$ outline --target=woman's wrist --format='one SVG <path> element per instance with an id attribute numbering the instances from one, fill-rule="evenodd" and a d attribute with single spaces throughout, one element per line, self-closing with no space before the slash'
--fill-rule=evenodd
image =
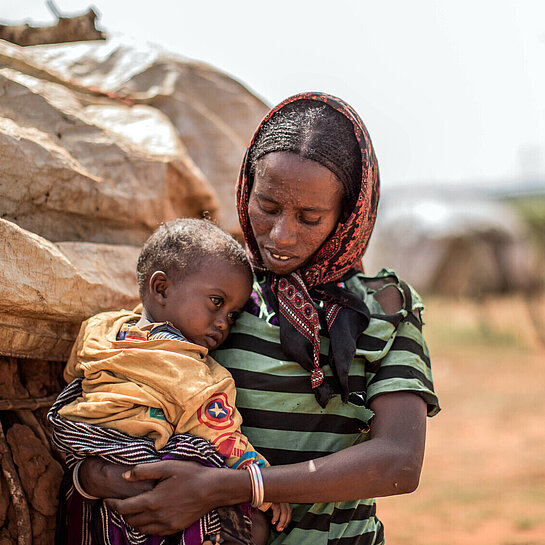
<path id="1" fill-rule="evenodd" d="M 252 496 L 251 503 L 251 507 L 258 508 L 262 506 L 264 502 L 264 493 L 263 478 L 261 472 L 261 467 L 257 464 L 251 464 L 246 467 L 250 477 Z"/>
<path id="2" fill-rule="evenodd" d="M 211 493 L 213 500 L 215 506 L 223 506 L 234 505 L 244 503 L 249 503 L 252 499 L 252 492 L 250 475 L 247 470 L 219 469 L 213 469 L 210 475 L 214 482 L 214 488 Z M 218 471 L 223 474 L 218 475 Z"/>

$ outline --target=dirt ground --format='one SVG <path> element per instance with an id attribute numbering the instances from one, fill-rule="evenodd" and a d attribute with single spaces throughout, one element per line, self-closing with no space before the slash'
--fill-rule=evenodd
<path id="1" fill-rule="evenodd" d="M 434 377 L 443 412 L 428 421 L 427 450 L 421 482 L 417 491 L 411 495 L 379 499 L 378 512 L 386 527 L 386 542 L 391 545 L 545 545 L 545 346 L 540 343 L 523 297 L 503 297 L 476 302 L 430 299 L 424 316 L 426 338 L 431 349 Z M 541 296 L 538 304 L 545 329 L 545 296 Z"/>

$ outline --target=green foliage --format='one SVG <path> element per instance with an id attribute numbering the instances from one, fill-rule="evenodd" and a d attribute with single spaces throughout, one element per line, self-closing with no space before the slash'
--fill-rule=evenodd
<path id="1" fill-rule="evenodd" d="M 545 195 L 539 196 L 531 196 L 512 198 L 510 202 L 516 211 L 529 227 L 532 237 L 540 246 L 541 250 L 545 253 Z"/>

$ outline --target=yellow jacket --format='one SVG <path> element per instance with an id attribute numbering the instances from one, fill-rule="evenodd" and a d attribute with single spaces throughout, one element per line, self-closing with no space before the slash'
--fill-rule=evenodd
<path id="1" fill-rule="evenodd" d="M 209 440 L 226 459 L 226 465 L 233 467 L 241 467 L 261 459 L 261 465 L 269 465 L 263 457 L 255 452 L 248 440 L 240 431 L 242 419 L 235 405 L 236 394 L 234 381 L 230 373 L 207 354 L 207 349 L 189 342 L 169 339 L 147 340 L 144 331 L 141 339 L 116 340 L 117 335 L 123 324 L 132 320 L 138 320 L 140 316 L 129 311 L 100 313 L 83 323 L 65 370 L 65 379 L 69 382 L 78 377 L 82 377 L 83 396 L 59 411 L 60 416 L 68 420 L 84 422 L 106 428 L 113 428 L 133 436 L 146 436 L 153 439 L 157 450 L 163 447 L 172 434 L 189 433 Z"/>

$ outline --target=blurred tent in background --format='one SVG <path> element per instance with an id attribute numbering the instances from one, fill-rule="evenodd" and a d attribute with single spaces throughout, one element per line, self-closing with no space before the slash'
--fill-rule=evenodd
<path id="1" fill-rule="evenodd" d="M 377 224 L 369 250 L 364 260 L 367 269 L 371 272 L 386 263 L 421 292 L 459 296 L 478 296 L 490 293 L 503 293 L 528 290 L 538 285 L 543 276 L 537 268 L 539 251 L 533 246 L 529 227 L 516 211 L 505 195 L 500 199 L 494 191 L 480 187 L 448 188 L 435 186 L 384 192 Z"/>

